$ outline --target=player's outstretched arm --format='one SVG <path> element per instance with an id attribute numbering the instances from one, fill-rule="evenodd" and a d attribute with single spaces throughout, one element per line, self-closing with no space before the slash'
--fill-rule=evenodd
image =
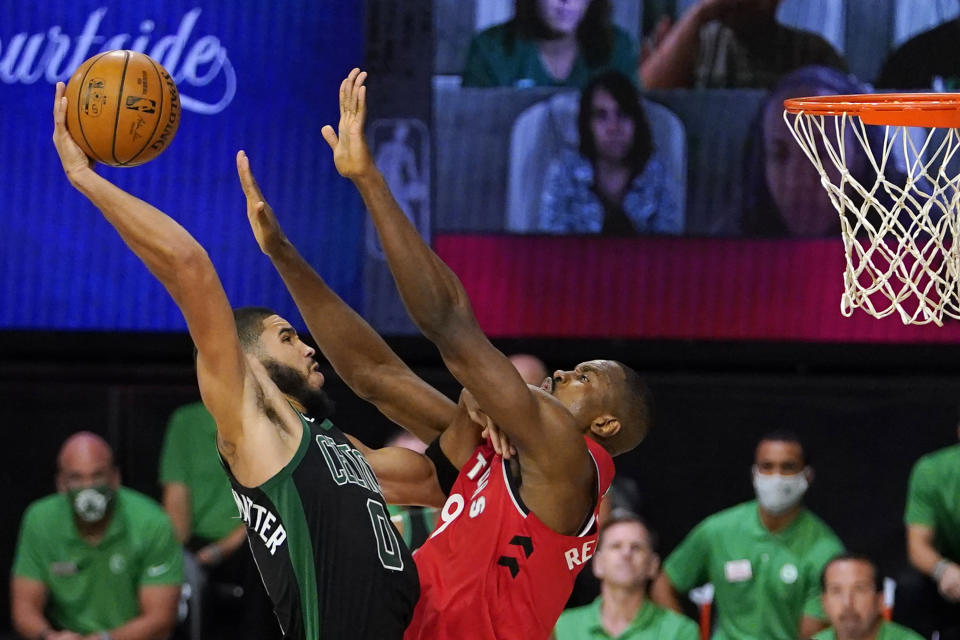
<path id="1" fill-rule="evenodd" d="M 517 449 L 531 453 L 537 450 L 550 454 L 551 443 L 545 439 L 542 427 L 553 422 L 539 419 L 540 406 L 509 360 L 487 340 L 478 325 L 466 294 L 458 278 L 427 245 L 396 203 L 383 177 L 377 169 L 364 139 L 363 128 L 366 111 L 366 74 L 355 68 L 340 86 L 340 121 L 337 133 L 328 125 L 321 132 L 333 150 L 335 164 L 340 174 L 352 180 L 360 192 L 376 227 L 391 270 L 409 314 L 424 335 L 437 345 L 449 370 L 473 395 L 488 416 L 506 432 Z"/>
<path id="2" fill-rule="evenodd" d="M 234 443 L 240 436 L 240 404 L 237 400 L 244 390 L 246 362 L 239 345 L 231 308 L 215 270 L 205 251 L 187 231 L 163 212 L 120 189 L 94 172 L 92 163 L 70 136 L 65 124 L 65 116 L 68 106 L 63 83 L 57 83 L 54 107 L 54 127 L 53 140 L 67 177 L 73 186 L 90 200 L 114 227 L 127 245 L 162 283 L 182 311 L 192 338 L 198 350 L 198 377 L 204 401 L 216 420 L 221 439 Z"/>
<path id="3" fill-rule="evenodd" d="M 360 397 L 371 402 L 385 415 L 423 441 L 429 443 L 445 429 L 452 419 L 457 405 L 419 377 L 401 360 L 367 322 L 339 297 L 305 260 L 284 233 L 272 209 L 265 199 L 252 172 L 249 159 L 243 150 L 237 153 L 237 168 L 242 188 L 246 197 L 248 221 L 261 250 L 268 256 L 286 285 L 320 350 L 348 386 Z"/>

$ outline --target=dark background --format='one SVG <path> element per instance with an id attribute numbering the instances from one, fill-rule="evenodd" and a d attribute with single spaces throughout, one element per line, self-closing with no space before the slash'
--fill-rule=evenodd
<path id="1" fill-rule="evenodd" d="M 910 465 L 923 453 L 956 442 L 958 348 L 818 346 L 794 343 L 742 344 L 729 343 L 517 340 L 497 343 L 507 352 L 530 351 L 544 358 L 549 366 L 566 367 L 592 357 L 614 357 L 638 368 L 649 380 L 655 399 L 655 428 L 638 450 L 617 459 L 618 473 L 636 478 L 644 495 L 642 509 L 662 534 L 664 551 L 669 551 L 702 517 L 752 497 L 749 470 L 757 437 L 781 426 L 796 430 L 806 442 L 816 473 L 807 504 L 833 527 L 847 546 L 875 555 L 890 575 L 904 562 L 902 512 Z M 4 427 L 4 444 L 0 449 L 0 482 L 7 488 L 0 514 L 0 566 L 10 567 L 20 515 L 29 502 L 53 491 L 54 455 L 66 435 L 84 428 L 100 433 L 114 446 L 125 484 L 158 498 L 157 460 L 166 420 L 174 407 L 197 398 L 189 340 L 179 334 L 49 334 L 26 332 L 0 335 L 0 422 Z M 380 444 L 391 429 L 370 405 L 358 400 L 327 370 L 330 392 L 338 404 L 336 423 L 373 445 Z M 430 382 L 452 397 L 458 390 L 429 343 L 415 338 L 393 339 L 390 344 Z M 8 596 L 3 582 L 0 627 L 9 627 Z"/>

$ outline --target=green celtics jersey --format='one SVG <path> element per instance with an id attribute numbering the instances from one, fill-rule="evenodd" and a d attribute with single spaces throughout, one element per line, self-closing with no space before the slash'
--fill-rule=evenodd
<path id="1" fill-rule="evenodd" d="M 844 547 L 825 523 L 804 508 L 784 530 L 772 534 L 761 522 L 756 501 L 750 501 L 710 516 L 696 527 L 667 558 L 663 568 L 678 591 L 683 592 L 709 581 L 715 586 L 714 606 L 719 620 L 713 640 L 796 640 L 803 615 L 825 620 L 821 601 L 820 574 L 826 563 Z"/>
<path id="2" fill-rule="evenodd" d="M 243 487 L 229 471 L 235 503 L 247 528 L 248 540 L 268 594 L 272 601 L 285 638 L 296 640 L 388 640 L 401 638 L 411 616 L 419 594 L 417 571 L 410 554 L 391 523 L 377 479 L 364 457 L 329 420 L 317 425 L 302 415 L 303 432 L 297 453 L 283 469 L 258 488 Z"/>
<path id="3" fill-rule="evenodd" d="M 913 468 L 909 481 L 905 512 L 905 521 L 907 525 L 923 525 L 934 530 L 936 547 L 944 555 L 954 561 L 960 561 L 960 443 L 934 452 L 920 458 Z"/>
<path id="4" fill-rule="evenodd" d="M 663 608 L 648 600 L 644 601 L 628 627 L 615 637 L 604 629 L 601 616 L 602 599 L 598 597 L 591 604 L 566 610 L 561 615 L 554 630 L 554 640 L 660 640 L 669 638 L 671 640 L 699 640 L 700 635 L 698 626 L 687 617 Z"/>
<path id="5" fill-rule="evenodd" d="M 923 636 L 907 628 L 892 622 L 885 622 L 881 624 L 875 640 L 923 640 Z M 836 634 L 833 627 L 813 635 L 813 640 L 836 640 Z"/>

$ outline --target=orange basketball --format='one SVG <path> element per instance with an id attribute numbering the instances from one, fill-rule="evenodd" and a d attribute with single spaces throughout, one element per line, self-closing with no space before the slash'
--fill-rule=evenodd
<path id="1" fill-rule="evenodd" d="M 145 54 L 127 50 L 116 50 L 98 54 L 83 62 L 72 76 L 66 88 L 67 105 L 66 126 L 72 137 L 88 156 L 107 165 L 128 167 L 142 164 L 154 158 L 169 146 L 179 126 L 181 111 L 178 91 L 172 78 L 162 66 Z"/>

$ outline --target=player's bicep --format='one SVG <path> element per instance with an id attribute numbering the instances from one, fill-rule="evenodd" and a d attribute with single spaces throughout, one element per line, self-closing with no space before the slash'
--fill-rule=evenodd
<path id="1" fill-rule="evenodd" d="M 399 505 L 413 505 L 437 507 L 442 506 L 446 498 L 441 489 L 433 463 L 424 455 L 402 447 L 387 447 L 379 449 L 371 449 L 352 436 L 347 435 L 349 439 L 362 453 L 374 472 L 386 502 Z"/>

